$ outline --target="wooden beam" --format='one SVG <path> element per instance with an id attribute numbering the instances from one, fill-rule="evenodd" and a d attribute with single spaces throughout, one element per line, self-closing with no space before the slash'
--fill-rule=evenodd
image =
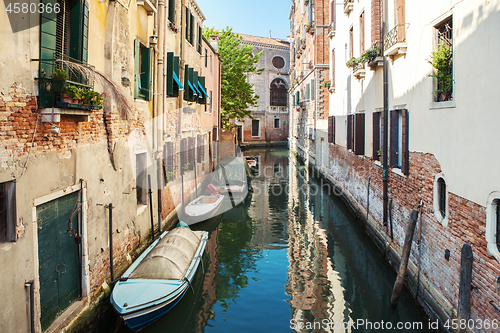
<path id="1" fill-rule="evenodd" d="M 394 286 L 393 293 L 391 299 L 390 306 L 395 307 L 399 301 L 399 297 L 403 287 L 404 281 L 405 276 L 411 250 L 411 246 L 415 228 L 418 218 L 418 214 L 419 214 L 417 210 L 413 210 L 410 215 L 410 219 L 406 234 L 403 250 L 400 266 L 396 281 Z"/>
<path id="2" fill-rule="evenodd" d="M 470 311 L 470 300 L 471 288 L 472 276 L 473 254 L 471 246 L 468 244 L 464 244 L 461 251 L 460 283 L 459 288 L 459 294 L 458 315 L 457 322 L 460 323 L 462 319 L 467 320 L 469 319 Z M 467 331 L 464 329 L 460 328 L 460 324 L 457 332 L 460 333 Z"/>

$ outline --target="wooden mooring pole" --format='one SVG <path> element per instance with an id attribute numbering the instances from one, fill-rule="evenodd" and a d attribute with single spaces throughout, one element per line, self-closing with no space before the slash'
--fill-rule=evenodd
<path id="1" fill-rule="evenodd" d="M 408 227 L 406 233 L 405 239 L 401 261 L 396 281 L 394 287 L 391 299 L 390 306 L 395 307 L 398 303 L 400 294 L 402 290 L 404 284 L 404 280 L 411 250 L 412 241 L 417 220 L 419 215 L 418 210 L 413 210 L 410 215 L 410 219 Z"/>
<path id="2" fill-rule="evenodd" d="M 471 246 L 468 244 L 464 244 L 461 251 L 460 283 L 459 288 L 459 293 L 458 316 L 457 320 L 459 324 L 463 318 L 466 322 L 469 318 L 470 312 L 470 300 L 471 288 L 472 276 L 473 254 Z M 465 329 L 460 328 L 460 324 L 457 332 L 460 333 L 465 332 Z"/>

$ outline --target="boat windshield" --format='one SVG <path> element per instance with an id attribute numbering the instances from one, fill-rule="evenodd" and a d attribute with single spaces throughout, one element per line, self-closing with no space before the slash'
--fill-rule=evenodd
<path id="1" fill-rule="evenodd" d="M 193 259 L 202 237 L 204 231 L 193 231 L 188 228 L 183 227 L 179 227 L 169 232 L 163 239 L 161 239 L 158 243 L 134 270 L 128 277 L 132 279 L 166 279 L 179 280 L 183 278 L 187 271 Z"/>

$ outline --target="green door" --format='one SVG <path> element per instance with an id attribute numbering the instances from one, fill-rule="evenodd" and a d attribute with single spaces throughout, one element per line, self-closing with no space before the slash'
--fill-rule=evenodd
<path id="1" fill-rule="evenodd" d="M 68 231 L 68 222 L 79 193 L 76 192 L 40 205 L 36 207 L 38 232 L 39 270 L 41 310 L 41 322 L 42 330 L 47 329 L 60 312 L 67 308 L 71 303 L 79 297 L 80 291 L 80 279 L 78 246 L 75 242 L 74 231 Z M 71 229 L 76 229 L 76 217 L 72 223 Z"/>

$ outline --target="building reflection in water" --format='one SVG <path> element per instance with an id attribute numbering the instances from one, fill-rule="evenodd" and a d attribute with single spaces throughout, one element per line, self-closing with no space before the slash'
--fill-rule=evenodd
<path id="1" fill-rule="evenodd" d="M 290 156 L 288 182 L 289 186 L 288 207 L 289 216 L 287 233 L 289 234 L 288 249 L 290 267 L 288 273 L 288 284 L 285 291 L 292 297 L 290 301 L 292 308 L 291 318 L 297 324 L 295 330 L 301 332 L 299 323 L 316 323 L 322 332 L 351 332 L 348 325 L 352 320 L 350 316 L 351 312 L 344 298 L 344 290 L 338 269 L 342 270 L 344 263 L 340 262 L 336 263 L 335 269 L 329 254 L 334 251 L 334 244 L 329 244 L 327 231 L 320 226 L 320 222 L 315 220 L 311 211 L 318 208 L 323 209 L 322 201 L 322 195 L 311 196 L 311 189 L 308 185 L 309 179 L 309 172 L 305 167 L 298 164 L 294 156 Z"/>

